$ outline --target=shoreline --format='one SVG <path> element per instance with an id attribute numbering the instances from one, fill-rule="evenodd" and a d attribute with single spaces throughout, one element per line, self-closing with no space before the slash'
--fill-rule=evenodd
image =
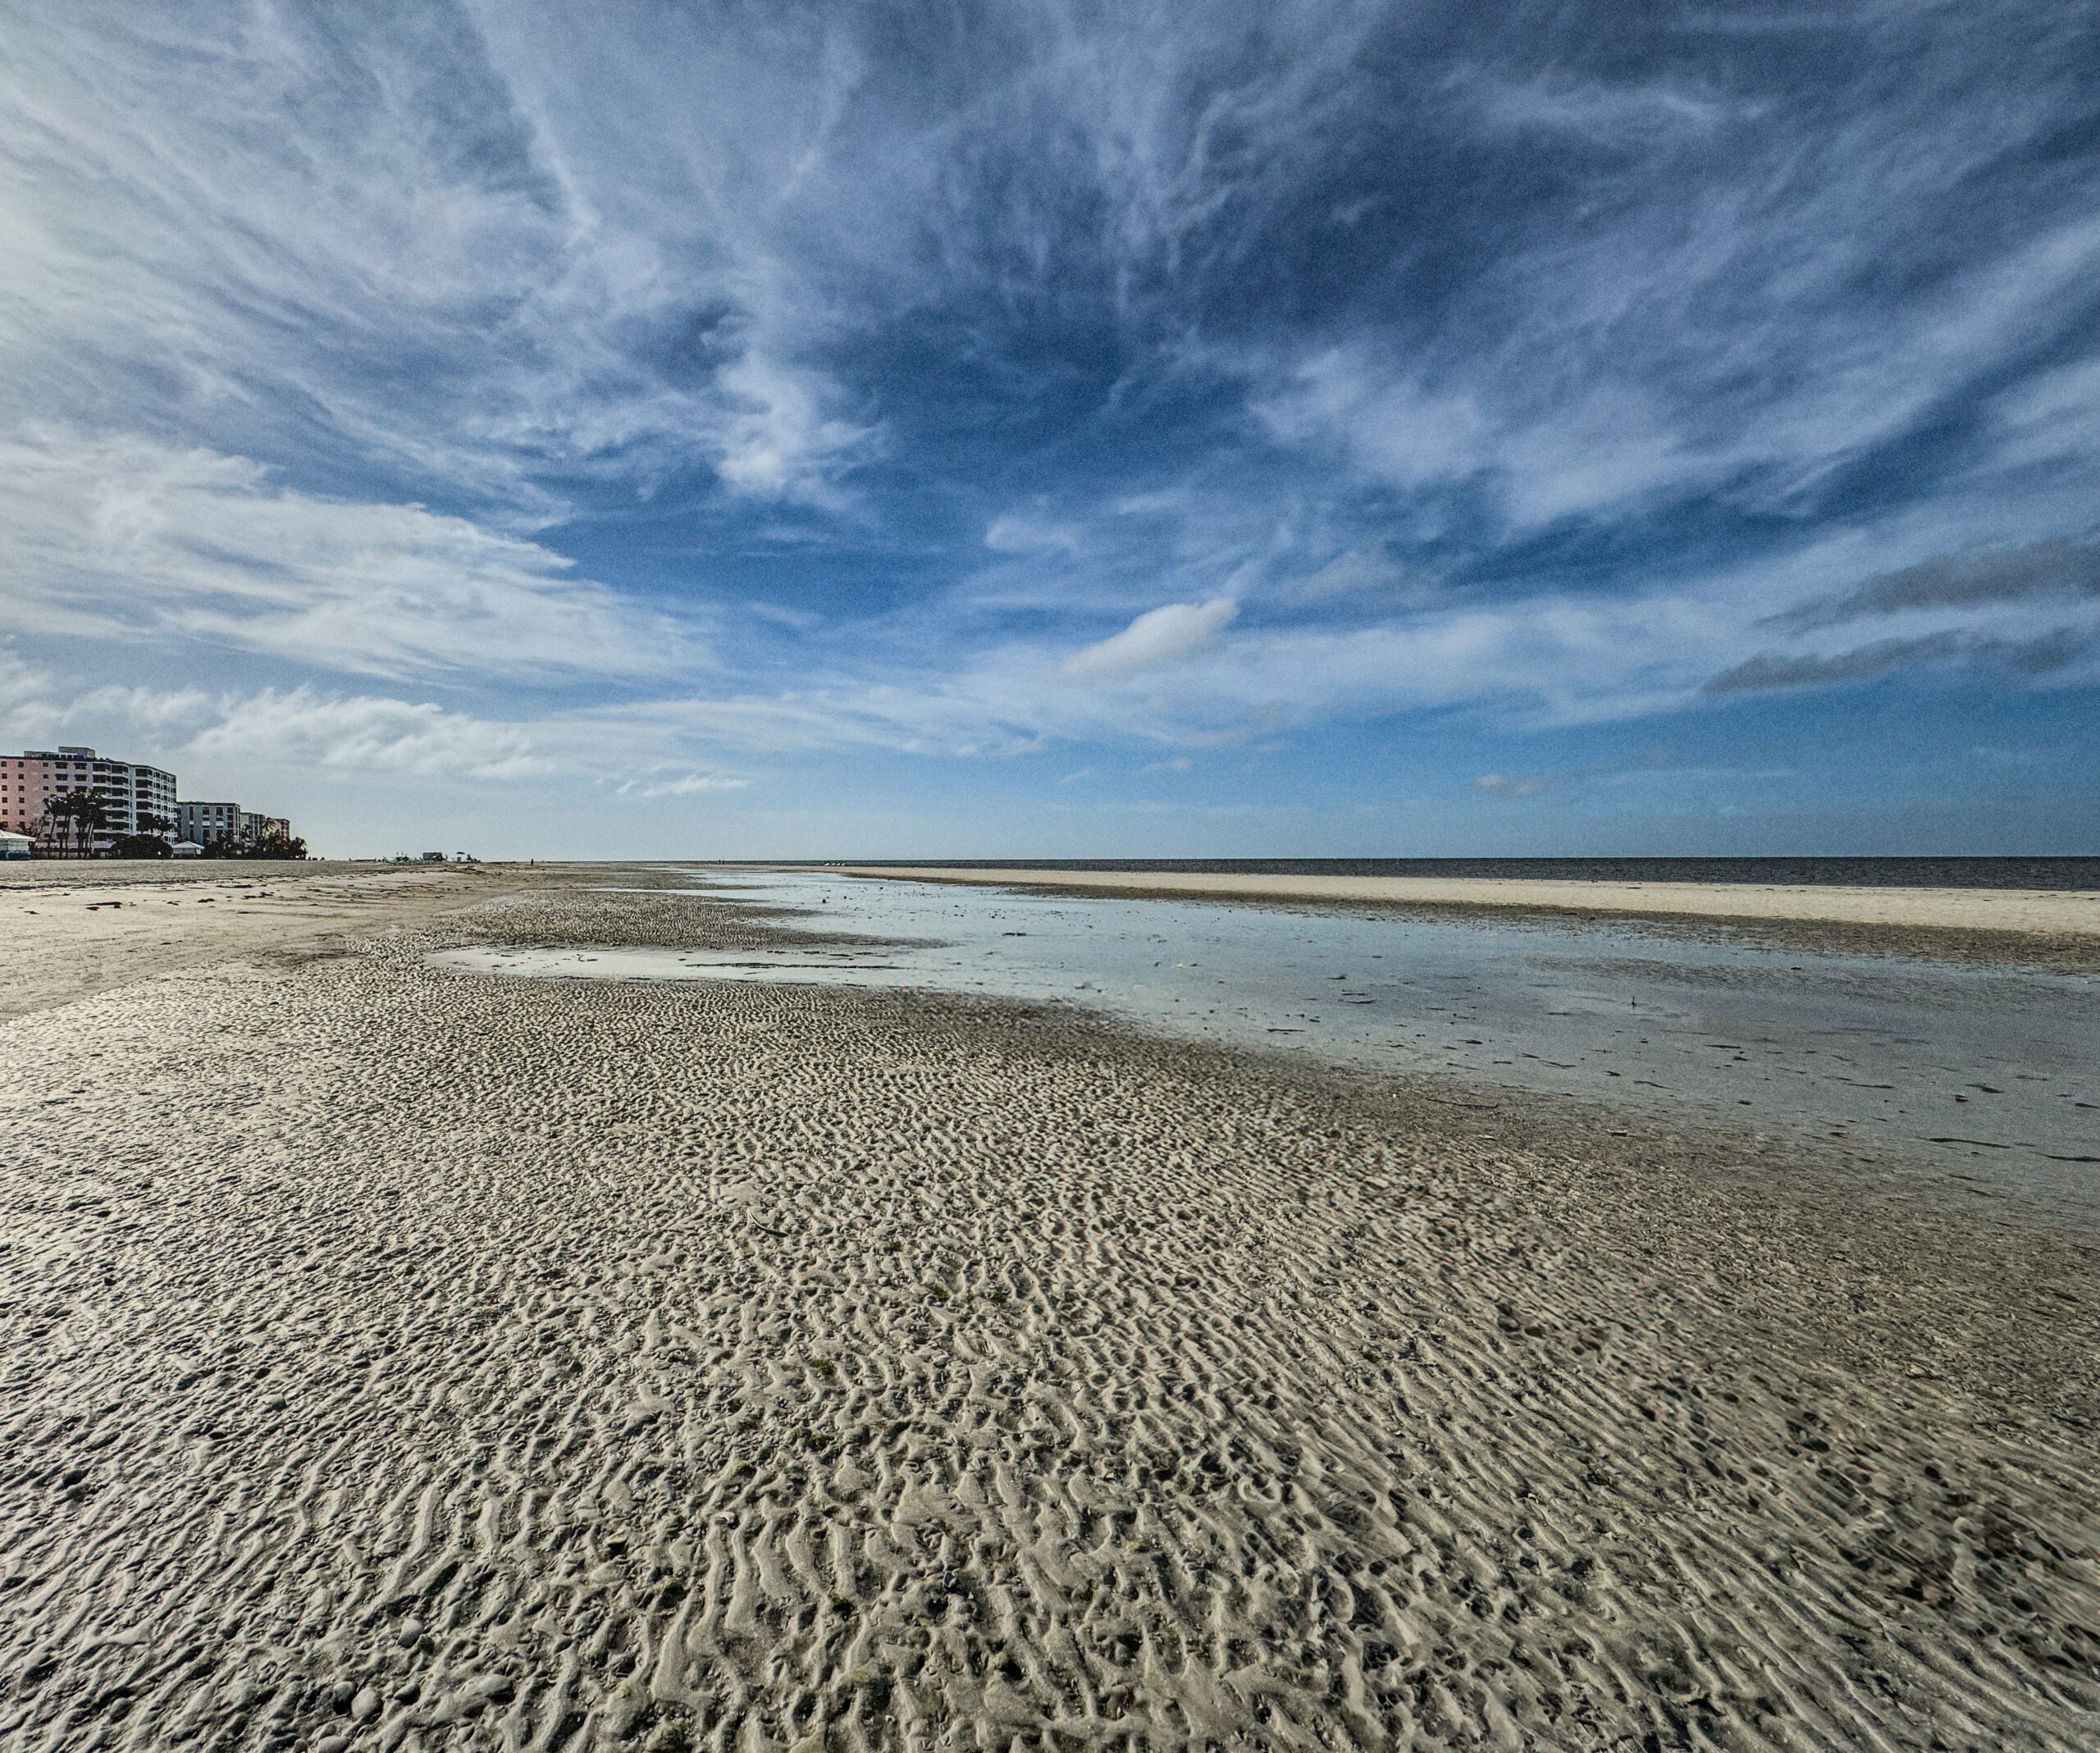
<path id="1" fill-rule="evenodd" d="M 2091 1446 L 2100 1418 L 2100 1227 L 2038 1223 L 2015 1202 L 1792 1146 L 1166 1041 L 1049 1006 L 823 987 L 532 983 L 436 971 L 420 957 L 454 943 L 751 947 L 778 934 L 765 914 L 635 868 L 632 894 L 575 867 L 421 902 L 308 954 L 277 956 L 267 915 L 195 924 L 200 956 L 239 922 L 247 952 L 57 1001 L 0 1026 L 0 1283 L 14 1465 L 0 1486 L 0 1720 L 22 1738 L 389 1746 L 445 1742 L 927 1749 L 1011 1742 L 1317 1748 L 1705 1741 L 1727 1746 L 2079 1745 L 2100 1732 L 2100 1488 Z"/>
<path id="2" fill-rule="evenodd" d="M 1617 924 L 1701 934 L 1746 933 L 1809 949 L 1955 961 L 2028 965 L 2071 972 L 2100 972 L 2100 893 L 2077 891 L 1846 888 L 1842 886 L 1625 883 L 1507 879 L 1425 879 L 1236 874 L 926 869 L 911 866 L 783 865 L 769 867 L 861 879 L 1014 888 L 1037 892 L 1270 906 L 1293 905 L 1445 917 Z"/>

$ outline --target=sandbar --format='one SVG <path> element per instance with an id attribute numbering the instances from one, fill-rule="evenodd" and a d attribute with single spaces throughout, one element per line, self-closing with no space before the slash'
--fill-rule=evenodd
<path id="1" fill-rule="evenodd" d="M 2100 966 L 2100 892 L 1492 879 L 1445 879 L 1262 874 L 827 865 L 797 867 L 865 878 L 1258 902 L 1288 902 L 1451 911 L 1480 910 L 1593 918 L 1795 929 L 1844 945 L 1974 959 L 2030 960 Z"/>

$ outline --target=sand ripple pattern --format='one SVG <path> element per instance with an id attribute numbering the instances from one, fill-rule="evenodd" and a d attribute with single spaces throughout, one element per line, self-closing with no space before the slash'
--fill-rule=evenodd
<path id="1" fill-rule="evenodd" d="M 678 892 L 673 885 L 700 880 L 655 870 L 622 869 L 623 888 L 579 884 L 564 889 L 530 890 L 484 904 L 468 915 L 473 942 L 561 948 L 574 947 L 727 949 L 890 943 L 893 941 L 825 929 L 822 910 L 785 906 L 770 900 L 742 898 L 733 877 L 709 879 L 710 894 Z"/>
<path id="2" fill-rule="evenodd" d="M 2086 1748 L 2100 1743 L 2100 1577 L 2087 1445 L 2055 1419 L 1993 1417 L 1942 1383 L 1831 1365 L 1815 1341 L 1663 1250 L 1649 1272 L 1509 1198 L 1528 1175 L 1578 1185 L 1579 1172 L 1383 1121 L 1340 1086 L 988 1006 L 807 988 L 541 986 L 431 972 L 399 943 L 331 964 L 156 982 L 8 1026 L 0 1093 L 5 1375 L 0 1381 L 0 1749 L 874 1748 Z"/>

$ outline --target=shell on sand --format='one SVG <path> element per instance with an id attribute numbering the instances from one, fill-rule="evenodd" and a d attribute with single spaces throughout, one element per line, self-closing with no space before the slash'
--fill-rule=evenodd
<path id="1" fill-rule="evenodd" d="M 0 1028 L 0 1746 L 1436 1747 L 2073 1746 L 2100 1743 L 2093 1241 L 1740 1139 L 1668 1134 L 1506 1096 L 1490 1107 L 1148 1040 L 1065 1013 L 807 987 L 540 984 L 436 972 L 417 959 L 435 941 L 749 942 L 765 924 L 692 897 L 539 893 L 324 959 L 227 961 L 47 1006 Z"/>

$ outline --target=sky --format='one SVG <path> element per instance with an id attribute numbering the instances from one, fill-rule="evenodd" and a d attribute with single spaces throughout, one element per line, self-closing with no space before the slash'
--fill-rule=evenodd
<path id="1" fill-rule="evenodd" d="M 2100 852 L 2100 11 L 2053 0 L 1838 4 L 1007 3 L 187 0 L 178 5 L 0 0 L 0 746 L 83 743 L 176 770 L 184 793 L 290 815 L 318 853 L 468 850 L 485 857 L 1293 856 Z"/>

